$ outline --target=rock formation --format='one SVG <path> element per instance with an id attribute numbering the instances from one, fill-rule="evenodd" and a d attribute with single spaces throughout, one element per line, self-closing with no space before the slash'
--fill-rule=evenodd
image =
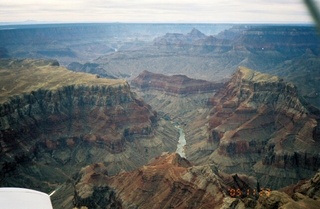
<path id="1" fill-rule="evenodd" d="M 233 173 L 240 170 L 245 173 L 250 175 L 257 176 L 258 180 L 262 185 L 271 187 L 275 189 L 294 183 L 301 179 L 310 178 L 317 170 L 320 166 L 319 149 L 320 138 L 319 137 L 319 115 L 301 102 L 296 88 L 293 84 L 287 83 L 278 77 L 253 71 L 244 67 L 240 67 L 229 82 L 214 97 L 211 102 L 213 106 L 208 123 L 208 127 L 209 135 L 206 143 L 196 142 L 190 142 L 190 147 L 188 147 L 187 154 L 192 162 L 203 163 L 208 161 L 216 164 L 224 171 Z M 209 143 L 212 148 L 212 152 L 201 152 L 201 149 Z"/>
<path id="2" fill-rule="evenodd" d="M 225 198 L 232 198 L 230 192 L 234 188 L 242 187 L 242 189 L 253 191 L 256 185 L 254 179 L 239 175 L 229 175 L 219 171 L 217 168 L 211 165 L 201 166 L 192 166 L 186 159 L 182 158 L 177 154 L 171 154 L 165 153 L 148 164 L 133 171 L 121 173 L 115 176 L 108 176 L 106 168 L 100 164 L 96 164 L 88 166 L 82 169 L 77 177 L 74 194 L 73 205 L 77 208 L 87 207 L 88 208 L 188 208 L 220 208 L 225 204 Z M 250 194 L 250 195 L 253 199 L 254 195 Z"/>
<path id="3" fill-rule="evenodd" d="M 143 71 L 140 75 L 131 81 L 131 85 L 139 88 L 143 90 L 154 90 L 163 91 L 169 94 L 176 94 L 180 95 L 193 94 L 212 92 L 216 91 L 216 90 L 223 85 L 220 83 L 215 83 L 203 80 L 193 79 L 183 75 L 176 75 L 168 76 L 161 74 L 152 73 L 147 71 Z"/>
<path id="4" fill-rule="evenodd" d="M 320 202 L 320 192 L 319 188 L 320 180 L 320 173 L 317 173 L 314 177 L 308 180 L 303 181 L 297 184 L 278 190 L 268 190 L 264 191 L 265 195 L 259 195 L 259 198 L 256 200 L 245 197 L 245 198 L 230 199 L 231 204 L 233 208 L 244 209 L 250 208 L 257 209 L 280 208 L 287 209 L 302 209 L 300 208 L 309 209 L 315 209 L 319 208 Z M 264 194 L 261 191 L 260 194 Z"/>
<path id="5" fill-rule="evenodd" d="M 64 207 L 85 208 L 156 208 L 215 208 L 224 209 L 231 208 L 246 209 L 250 208 L 254 209 L 281 208 L 307 208 L 314 209 L 318 207 L 319 203 L 319 172 L 312 178 L 279 190 L 274 190 L 270 188 L 264 188 L 259 185 L 253 177 L 237 174 L 226 174 L 211 164 L 200 166 L 193 166 L 190 162 L 176 154 L 163 153 L 148 164 L 133 171 L 120 173 L 115 176 L 110 176 L 105 166 L 100 163 L 93 164 L 85 167 L 75 177 L 75 185 L 71 186 L 70 181 L 52 196 L 54 206 L 58 208 Z M 62 194 L 69 194 L 63 197 L 64 202 L 60 200 Z"/>
<path id="6" fill-rule="evenodd" d="M 178 134 L 174 127 L 167 125 L 165 121 L 157 119 L 157 114 L 151 107 L 135 97 L 127 83 L 122 80 L 113 80 L 101 78 L 95 75 L 71 72 L 54 62 L 30 60 L 2 60 L 0 72 L 1 76 L 0 115 L 0 140 L 1 186 L 24 186 L 48 192 L 67 179 L 83 166 L 97 162 L 103 162 L 108 169 L 110 174 L 115 174 L 122 170 L 131 170 L 142 165 L 152 158 L 165 151 L 175 151 Z"/>
<path id="7" fill-rule="evenodd" d="M 140 97 L 154 108 L 156 109 L 160 116 L 162 116 L 167 119 L 170 119 L 181 124 L 184 124 L 201 114 L 203 114 L 209 110 L 208 101 L 221 86 L 223 86 L 222 83 L 215 83 L 197 79 L 192 79 L 186 76 L 180 75 L 174 75 L 170 76 L 148 72 L 149 71 L 144 71 L 137 77 L 130 82 L 134 90 Z"/>

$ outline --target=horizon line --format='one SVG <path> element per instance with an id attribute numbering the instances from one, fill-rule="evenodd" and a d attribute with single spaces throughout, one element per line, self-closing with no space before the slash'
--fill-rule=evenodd
<path id="1" fill-rule="evenodd" d="M 139 22 L 139 21 L 135 22 L 115 21 L 110 22 L 106 21 L 53 21 L 43 21 L 29 20 L 25 20 L 27 21 L 7 22 L 1 22 L 0 20 L 0 26 L 11 25 L 39 25 L 44 24 L 42 25 L 57 24 L 212 24 L 239 25 L 243 24 L 254 25 L 315 25 L 315 23 L 313 22 L 208 22 L 194 22 L 190 21 L 190 22 L 186 21 L 180 22 L 179 21 L 175 22 L 142 22 L 144 21 Z"/>

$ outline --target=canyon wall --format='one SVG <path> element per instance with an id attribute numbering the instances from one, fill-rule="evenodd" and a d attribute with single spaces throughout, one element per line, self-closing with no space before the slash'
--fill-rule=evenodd
<path id="1" fill-rule="evenodd" d="M 189 156 L 191 161 L 199 163 L 212 162 L 216 164 L 223 170 L 227 172 L 240 172 L 256 176 L 260 182 L 267 186 L 272 186 L 274 189 L 294 183 L 301 179 L 309 178 L 317 171 L 320 166 L 319 150 L 318 146 L 320 142 L 319 133 L 319 117 L 318 112 L 314 109 L 310 109 L 300 99 L 296 88 L 293 84 L 287 83 L 278 77 L 256 72 L 246 68 L 240 67 L 227 84 L 214 97 L 210 102 L 213 106 L 207 123 L 208 137 L 205 143 L 195 142 L 196 140 L 190 141 L 190 146 L 187 150 L 187 156 Z M 205 151 L 208 147 L 212 147 L 211 151 Z"/>
<path id="2" fill-rule="evenodd" d="M 25 186 L 47 191 L 51 190 L 85 165 L 97 162 L 103 162 L 108 169 L 110 174 L 114 174 L 124 170 L 131 170 L 146 163 L 150 159 L 166 151 L 175 151 L 178 132 L 164 121 L 157 118 L 157 113 L 148 105 L 136 98 L 125 81 L 104 79 L 97 76 L 83 73 L 75 73 L 58 66 L 54 66 L 49 62 L 40 63 L 32 60 L 24 60 L 22 61 L 9 61 L 6 68 L 0 70 L 2 76 L 2 91 L 0 109 L 0 118 L 1 128 L 0 137 L 1 173 L 1 186 Z"/>

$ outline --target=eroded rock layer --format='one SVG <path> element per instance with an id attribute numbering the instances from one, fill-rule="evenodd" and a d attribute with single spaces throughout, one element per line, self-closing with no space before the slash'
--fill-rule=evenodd
<path id="1" fill-rule="evenodd" d="M 211 164 L 200 166 L 193 166 L 190 162 L 176 154 L 171 154 L 165 153 L 156 158 L 148 164 L 133 171 L 120 173 L 115 176 L 109 176 L 106 167 L 100 163 L 93 164 L 85 167 L 75 177 L 75 185 L 67 183 L 58 191 L 52 197 L 54 206 L 58 208 L 79 208 L 83 209 L 92 208 L 113 208 L 117 209 L 138 208 L 187 208 L 194 209 L 198 208 L 223 209 L 231 208 L 246 209 L 250 208 L 255 209 L 278 208 L 307 208 L 313 209 L 318 208 L 319 202 L 319 173 L 310 179 L 280 190 L 275 190 L 265 187 L 261 187 L 254 178 L 244 175 L 234 174 L 230 175 L 220 171 L 218 168 Z M 65 194 L 63 201 L 58 198 Z"/>
<path id="2" fill-rule="evenodd" d="M 208 123 L 209 136 L 205 144 L 201 144 L 196 142 L 188 148 L 187 156 L 193 161 L 203 163 L 207 161 L 215 163 L 223 170 L 229 172 L 237 172 L 241 171 L 245 173 L 257 176 L 260 183 L 264 185 L 273 187 L 274 189 L 294 183 L 303 178 L 309 178 L 317 171 L 320 166 L 319 145 L 320 141 L 319 134 L 319 115 L 315 109 L 311 109 L 302 102 L 297 93 L 297 89 L 294 85 L 285 82 L 278 77 L 256 72 L 246 68 L 240 67 L 223 89 L 217 93 L 212 102 L 213 107 Z M 207 143 L 213 148 L 212 152 L 201 152 L 201 151 Z"/>
<path id="3" fill-rule="evenodd" d="M 91 208 L 110 208 L 112 204 L 116 208 L 211 208 L 220 208 L 225 204 L 224 199 L 230 197 L 230 188 L 237 188 L 240 184 L 244 188 L 250 189 L 255 188 L 255 181 L 245 176 L 232 175 L 228 175 L 218 171 L 214 166 L 192 166 L 186 159 L 182 158 L 177 154 L 164 154 L 148 164 L 134 171 L 122 173 L 112 177 L 108 176 L 105 168 L 98 164 L 89 166 L 82 169 L 78 178 L 78 181 L 75 186 L 74 205 L 78 208 L 84 207 Z M 96 190 L 104 191 L 99 198 L 94 198 Z"/>
<path id="4" fill-rule="evenodd" d="M 142 73 L 131 82 L 132 85 L 141 89 L 146 90 L 150 89 L 153 90 L 165 91 L 166 93 L 170 93 L 183 95 L 208 92 L 212 92 L 216 91 L 220 86 L 221 88 L 221 83 L 214 83 L 204 80 L 192 79 L 186 76 L 182 75 L 176 75 L 168 76 L 161 74 L 152 73 L 147 71 L 143 71 Z"/>
<path id="5" fill-rule="evenodd" d="M 103 164 L 99 163 L 93 164 L 82 168 L 78 175 L 74 176 L 74 183 L 67 182 L 51 197 L 55 208 L 79 208 L 83 209 L 94 208 L 113 208 L 117 209 L 136 208 L 186 208 L 195 209 L 202 208 L 206 209 L 217 208 L 225 209 L 230 208 L 246 209 L 250 208 L 254 209 L 277 208 L 307 208 L 313 209 L 318 208 L 320 204 L 319 193 L 319 172 L 312 178 L 290 186 L 280 190 L 275 190 L 261 187 L 254 178 L 244 175 L 234 174 L 230 175 L 220 171 L 215 165 L 210 164 L 202 166 L 193 166 L 190 162 L 176 154 L 172 154 L 164 153 L 146 165 L 130 172 L 125 172 L 112 176 L 108 175 L 108 170 Z"/>
<path id="6" fill-rule="evenodd" d="M 131 170 L 142 165 L 165 150 L 174 151 L 177 139 L 171 136 L 178 136 L 178 132 L 173 127 L 169 126 L 163 121 L 157 119 L 157 114 L 151 108 L 142 101 L 137 99 L 130 90 L 129 86 L 125 81 L 104 79 L 93 75 L 72 72 L 46 61 L 22 60 L 7 60 L 0 66 L 6 66 L 0 69 L 1 78 L 0 115 L 0 140 L 1 182 L 1 186 L 12 186 L 29 187 L 48 192 L 67 179 L 82 167 L 95 162 L 103 162 L 111 174 L 117 173 L 121 170 Z M 158 125 L 162 126 L 160 130 Z"/>

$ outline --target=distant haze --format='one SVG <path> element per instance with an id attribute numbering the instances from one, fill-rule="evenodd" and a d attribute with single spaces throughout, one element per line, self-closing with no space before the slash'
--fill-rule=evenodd
<path id="1" fill-rule="evenodd" d="M 192 23 L 312 23 L 311 19 L 305 6 L 301 0 L 234 0 L 230 1 L 222 0 L 157 0 L 65 0 L 9 0 L 0 0 L 0 22 L 23 22 L 27 23 L 48 22 L 144 22 L 148 23 L 157 22 L 167 22 L 181 23 L 185 22 Z M 318 4 L 320 0 L 316 0 Z"/>

